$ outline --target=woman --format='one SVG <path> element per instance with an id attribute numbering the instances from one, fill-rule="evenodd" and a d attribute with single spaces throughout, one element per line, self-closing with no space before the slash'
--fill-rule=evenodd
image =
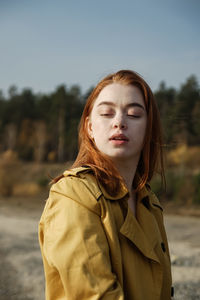
<path id="1" fill-rule="evenodd" d="M 171 299 L 171 279 L 170 260 L 167 240 L 163 223 L 162 208 L 158 200 L 151 191 L 148 184 L 160 164 L 162 177 L 163 176 L 162 149 L 161 132 L 158 111 L 151 90 L 147 84 L 137 73 L 127 70 L 123 70 L 105 77 L 95 88 L 88 99 L 80 123 L 79 138 L 80 150 L 72 168 L 56 179 L 51 189 L 39 226 L 39 237 L 44 266 L 46 281 L 46 299 L 50 300 L 63 299 L 92 300 L 96 299 L 131 300 L 166 300 Z"/>

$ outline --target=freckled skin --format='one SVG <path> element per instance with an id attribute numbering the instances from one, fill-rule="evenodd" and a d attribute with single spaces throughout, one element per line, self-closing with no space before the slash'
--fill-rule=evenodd
<path id="1" fill-rule="evenodd" d="M 88 120 L 88 130 L 90 137 L 94 139 L 95 144 L 100 151 L 108 156 L 113 160 L 124 160 L 132 162 L 138 160 L 142 149 L 146 130 L 147 120 L 147 116 L 143 96 L 139 88 L 131 85 L 124 85 L 117 83 L 112 83 L 104 88 L 100 93 L 95 101 L 91 114 Z M 120 138 L 116 140 L 110 138 L 116 134 L 118 135 L 122 134 L 129 140 L 127 141 Z"/>

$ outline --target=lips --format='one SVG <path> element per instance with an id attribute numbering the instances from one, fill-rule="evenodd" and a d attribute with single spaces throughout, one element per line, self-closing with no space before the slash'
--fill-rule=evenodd
<path id="1" fill-rule="evenodd" d="M 129 139 L 123 134 L 116 134 L 112 135 L 109 139 L 110 140 L 115 140 L 118 141 L 116 140 L 123 141 L 129 141 Z"/>

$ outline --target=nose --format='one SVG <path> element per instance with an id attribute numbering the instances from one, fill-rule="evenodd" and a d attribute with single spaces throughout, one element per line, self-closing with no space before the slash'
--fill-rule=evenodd
<path id="1" fill-rule="evenodd" d="M 116 116 L 116 118 L 114 120 L 114 128 L 125 129 L 127 128 L 127 125 L 123 117 L 124 116 Z"/>
<path id="2" fill-rule="evenodd" d="M 115 124 L 114 127 L 117 128 L 122 129 L 126 129 L 128 127 L 124 124 Z"/>

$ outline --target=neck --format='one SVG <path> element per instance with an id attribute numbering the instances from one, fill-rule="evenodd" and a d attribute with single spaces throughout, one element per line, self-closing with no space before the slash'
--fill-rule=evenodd
<path id="1" fill-rule="evenodd" d="M 123 178 L 126 185 L 130 194 L 132 194 L 132 188 L 133 182 L 135 175 L 139 159 L 140 158 L 133 160 L 130 163 L 130 160 L 122 160 L 124 161 L 118 160 L 114 161 L 115 165 L 118 170 L 120 174 Z"/>

